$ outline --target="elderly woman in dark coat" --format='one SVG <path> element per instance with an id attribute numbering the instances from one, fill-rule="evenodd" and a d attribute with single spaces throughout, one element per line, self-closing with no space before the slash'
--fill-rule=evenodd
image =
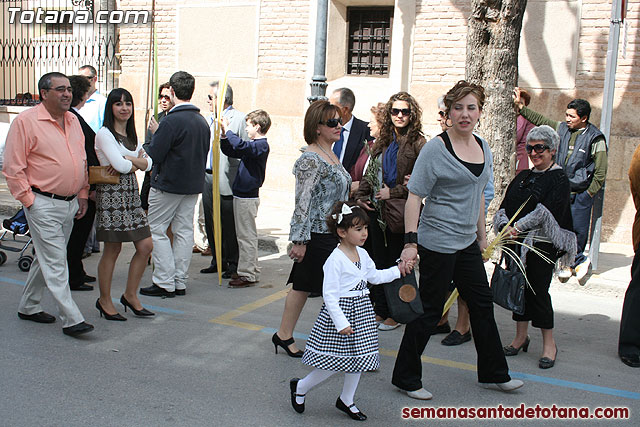
<path id="1" fill-rule="evenodd" d="M 550 127 L 545 125 L 532 129 L 527 136 L 526 150 L 534 167 L 519 173 L 508 186 L 501 206 L 494 218 L 494 230 L 501 230 L 521 206 L 526 203 L 508 231 L 526 244 L 535 246 L 553 262 L 549 263 L 537 254 L 523 246 L 517 245 L 513 248 L 519 255 L 524 265 L 529 284 L 525 291 L 525 311 L 523 315 L 513 314 L 513 318 L 516 322 L 516 335 L 510 345 L 506 346 L 504 350 L 506 356 L 516 356 L 520 350 L 527 351 L 530 341 L 527 331 L 529 321 L 533 326 L 541 329 L 543 342 L 542 356 L 539 360 L 539 368 L 544 369 L 553 367 L 557 356 L 557 347 L 553 336 L 554 316 L 549 288 L 553 273 L 555 261 L 560 257 L 560 264 L 569 265 L 574 258 L 576 250 L 576 238 L 573 232 L 570 204 L 570 187 L 568 179 L 561 166 L 554 162 L 559 140 L 557 133 Z"/>

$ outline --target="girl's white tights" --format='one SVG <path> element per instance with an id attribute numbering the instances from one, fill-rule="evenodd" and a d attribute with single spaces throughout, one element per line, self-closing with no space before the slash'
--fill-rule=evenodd
<path id="1" fill-rule="evenodd" d="M 301 395 L 305 395 L 310 390 L 333 375 L 335 371 L 324 370 L 316 368 L 305 377 L 298 382 L 296 394 Z M 340 398 L 345 405 L 349 406 L 353 404 L 355 392 L 358 385 L 361 373 L 345 373 L 345 376 L 343 388 Z M 304 403 L 305 397 L 296 396 L 296 402 L 300 404 Z M 350 408 L 353 413 L 358 412 L 359 411 L 355 406 Z"/>

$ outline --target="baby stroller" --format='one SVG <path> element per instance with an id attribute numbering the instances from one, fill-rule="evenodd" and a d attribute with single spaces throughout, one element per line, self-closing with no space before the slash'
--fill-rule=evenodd
<path id="1" fill-rule="evenodd" d="M 32 247 L 31 255 L 26 255 L 27 248 L 31 245 L 32 239 L 29 233 L 29 229 L 24 210 L 21 208 L 15 215 L 8 219 L 5 219 L 2 224 L 4 229 L 0 237 L 0 248 L 13 252 L 19 252 L 18 265 L 21 271 L 28 272 L 33 261 L 34 251 Z M 24 245 L 21 247 L 6 246 L 4 243 L 8 241 L 8 233 L 12 233 L 13 241 Z M 0 265 L 4 264 L 7 259 L 6 253 L 0 250 Z M 17 236 L 23 236 L 27 238 L 26 243 L 23 239 L 22 241 L 16 240 Z"/>

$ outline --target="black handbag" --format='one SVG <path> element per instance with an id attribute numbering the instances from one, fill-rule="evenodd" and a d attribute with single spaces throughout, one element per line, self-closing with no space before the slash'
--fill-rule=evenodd
<path id="1" fill-rule="evenodd" d="M 502 267 L 502 259 L 505 259 L 504 254 L 500 263 L 494 263 L 495 267 L 491 280 L 491 286 L 493 297 L 493 301 L 500 306 L 517 314 L 523 315 L 525 310 L 525 294 L 526 280 L 523 274 L 513 261 L 506 259 L 506 269 Z"/>
<path id="2" fill-rule="evenodd" d="M 405 324 L 409 323 L 421 316 L 424 312 L 414 271 L 411 272 L 405 276 L 383 285 L 388 306 L 391 316 L 395 321 Z"/>

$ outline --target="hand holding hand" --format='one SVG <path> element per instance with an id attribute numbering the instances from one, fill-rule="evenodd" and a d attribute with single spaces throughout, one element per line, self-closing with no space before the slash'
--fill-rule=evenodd
<path id="1" fill-rule="evenodd" d="M 417 248 L 412 246 L 406 246 L 403 250 L 400 256 L 401 261 L 398 267 L 400 271 L 402 276 L 405 276 L 410 273 L 414 266 L 417 261 Z"/>

